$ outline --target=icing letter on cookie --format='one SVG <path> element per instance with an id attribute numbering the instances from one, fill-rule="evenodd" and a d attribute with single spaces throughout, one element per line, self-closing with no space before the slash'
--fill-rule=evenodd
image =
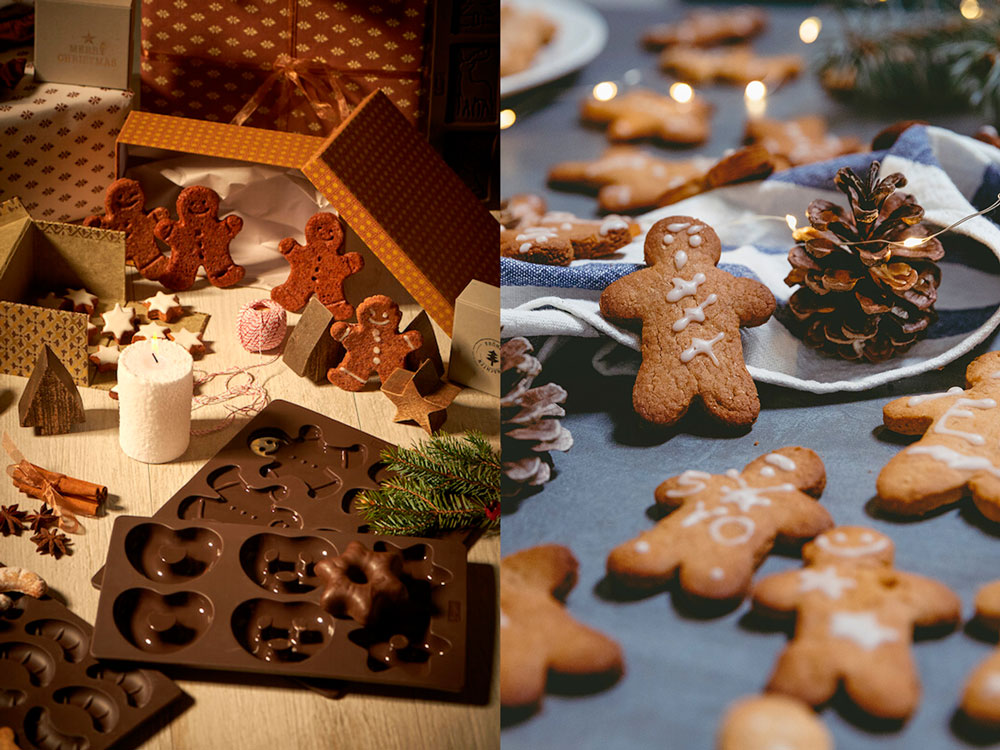
<path id="1" fill-rule="evenodd" d="M 946 392 L 926 394 L 914 396 L 908 399 L 907 404 L 909 406 L 916 406 L 922 403 L 938 399 L 947 396 L 966 392 L 961 388 L 956 386 L 951 388 Z"/>
<path id="2" fill-rule="evenodd" d="M 680 498 L 695 494 L 705 489 L 706 486 L 704 480 L 710 479 L 711 475 L 705 472 L 696 470 L 686 470 L 677 479 L 679 485 L 681 485 L 681 489 L 673 489 L 666 492 L 667 497 L 674 498 Z"/>
<path id="3" fill-rule="evenodd" d="M 951 429 L 946 426 L 947 421 L 951 418 L 973 417 L 974 413 L 970 410 L 961 407 L 969 407 L 977 409 L 991 409 L 996 408 L 997 404 L 995 400 L 990 398 L 976 399 L 959 398 L 954 402 L 935 424 L 933 431 L 942 434 L 955 436 L 965 440 L 973 445 L 981 445 L 985 444 L 985 438 L 978 434 Z"/>
<path id="4" fill-rule="evenodd" d="M 803 593 L 811 591 L 822 591 L 827 597 L 838 600 L 845 589 L 851 589 L 856 587 L 856 582 L 852 579 L 838 576 L 835 566 L 829 566 L 820 570 L 804 569 L 799 572 L 800 587 L 799 591 Z"/>
<path id="5" fill-rule="evenodd" d="M 899 640 L 899 634 L 896 629 L 879 624 L 876 613 L 871 611 L 864 612 L 837 612 L 832 615 L 830 626 L 830 634 L 835 637 L 842 638 L 852 641 L 866 650 L 872 650 L 884 643 L 895 642 Z"/>
<path id="6" fill-rule="evenodd" d="M 685 297 L 695 295 L 697 291 L 697 287 L 706 281 L 705 275 L 699 272 L 689 281 L 679 278 L 673 278 L 672 281 L 674 287 L 666 296 L 667 302 L 676 302 Z"/>
<path id="7" fill-rule="evenodd" d="M 710 340 L 701 339 L 696 337 L 692 338 L 692 346 L 681 353 L 680 360 L 683 363 L 688 363 L 699 354 L 704 354 L 710 357 L 714 364 L 719 365 L 718 360 L 712 349 L 712 345 L 718 342 L 724 337 L 724 333 L 720 332 L 717 336 Z"/>
<path id="8" fill-rule="evenodd" d="M 780 454 L 772 453 L 765 456 L 765 462 L 785 471 L 793 471 L 797 468 L 795 463 L 792 459 Z"/>
<path id="9" fill-rule="evenodd" d="M 703 501 L 697 501 L 694 509 L 681 523 L 681 527 L 689 527 L 713 516 L 721 516 L 729 514 L 728 508 L 717 507 L 710 511 L 706 510 L 705 505 Z"/>
<path id="10" fill-rule="evenodd" d="M 970 456 L 959 453 L 945 446 L 936 445 L 932 446 L 916 445 L 906 449 L 906 453 L 927 455 L 951 468 L 964 471 L 985 471 L 1000 478 L 1000 470 L 984 457 Z"/>
<path id="11" fill-rule="evenodd" d="M 755 523 L 750 519 L 743 516 L 732 516 L 715 519 L 709 526 L 709 533 L 714 541 L 722 545 L 729 546 L 733 546 L 742 544 L 748 541 L 752 536 L 755 530 Z M 722 533 L 722 529 L 728 525 L 736 525 L 742 529 L 734 536 L 728 536 Z"/>
<path id="12" fill-rule="evenodd" d="M 717 294 L 711 293 L 703 302 L 696 306 L 685 308 L 683 317 L 674 322 L 672 327 L 674 331 L 680 332 L 684 330 L 690 322 L 705 322 L 705 316 L 704 309 L 709 305 L 713 304 L 718 301 Z"/>

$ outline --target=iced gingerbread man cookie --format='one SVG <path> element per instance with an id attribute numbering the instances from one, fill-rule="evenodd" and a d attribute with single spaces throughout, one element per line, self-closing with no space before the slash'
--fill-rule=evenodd
<path id="1" fill-rule="evenodd" d="M 121 231 L 125 232 L 126 252 L 126 264 L 135 266 L 145 278 L 156 280 L 167 268 L 167 260 L 160 251 L 154 235 L 154 229 L 157 223 L 168 219 L 169 213 L 165 208 L 156 207 L 147 214 L 144 210 L 145 198 L 143 190 L 137 181 L 127 178 L 120 178 L 111 183 L 107 189 L 105 199 L 105 215 L 88 217 L 84 222 L 85 226 Z"/>
<path id="2" fill-rule="evenodd" d="M 644 249 L 646 267 L 609 284 L 600 297 L 600 310 L 605 317 L 624 319 L 640 318 L 643 323 L 641 352 L 642 362 L 633 390 L 633 406 L 645 420 L 671 425 L 684 416 L 693 400 L 698 397 L 710 415 L 729 425 L 751 425 L 757 418 L 760 407 L 756 387 L 744 363 L 739 327 L 758 326 L 767 321 L 775 309 L 775 299 L 766 286 L 756 280 L 735 277 L 717 268 L 721 252 L 720 241 L 714 230 L 691 216 L 673 216 L 657 222 L 647 233 Z"/>
<path id="3" fill-rule="evenodd" d="M 954 387 L 945 392 L 898 398 L 883 408 L 884 423 L 890 430 L 907 435 L 924 435 L 921 439 L 896 455 L 881 471 L 876 484 L 880 506 L 887 511 L 901 515 L 921 515 L 956 501 L 968 492 L 981 513 L 992 521 L 1000 521 L 1000 361 L 1000 350 L 980 355 L 968 366 L 966 374 L 967 388 Z"/>
<path id="4" fill-rule="evenodd" d="M 899 720 L 909 717 L 919 702 L 920 686 L 911 650 L 913 628 L 959 622 L 961 601 L 949 588 L 935 580 L 893 569 L 893 545 L 887 536 L 868 528 L 844 526 L 826 531 L 803 548 L 804 568 L 771 575 L 756 583 L 752 592 L 754 606 L 761 614 L 777 617 L 796 617 L 795 635 L 778 660 L 767 686 L 769 691 L 795 696 L 816 707 L 830 700 L 841 684 L 848 697 L 862 710 L 880 719 Z"/>
<path id="5" fill-rule="evenodd" d="M 962 697 L 961 708 L 965 714 L 980 724 L 1000 729 L 1000 648 L 978 666 L 969 678 Z M 1000 631 L 1000 581 L 995 581 L 984 586 L 978 591 L 975 601 L 976 617 L 981 624 L 993 632 Z"/>
<path id="6" fill-rule="evenodd" d="M 814 711 L 803 702 L 783 695 L 770 694 L 745 697 L 731 704 L 724 715 L 717 735 L 716 750 L 833 750 L 834 746 L 831 735 Z"/>
<path id="7" fill-rule="evenodd" d="M 306 224 L 305 231 L 306 245 L 301 245 L 292 238 L 284 238 L 279 245 L 279 251 L 289 262 L 291 269 L 288 280 L 271 290 L 271 298 L 289 311 L 299 312 L 305 305 L 314 293 L 323 305 L 333 314 L 335 320 L 346 320 L 354 315 L 354 308 L 345 298 L 343 286 L 347 277 L 361 270 L 364 266 L 363 257 L 355 252 L 343 253 L 344 233 L 337 215 L 325 212 L 313 215 Z"/>
<path id="8" fill-rule="evenodd" d="M 327 374 L 328 380 L 335 385 L 349 391 L 359 391 L 363 389 L 371 372 L 376 372 L 383 383 L 396 369 L 404 366 L 406 354 L 421 347 L 423 339 L 419 331 L 414 330 L 400 333 L 398 329 L 401 319 L 401 312 L 397 304 L 387 296 L 375 295 L 364 300 L 357 308 L 358 323 L 350 324 L 340 321 L 333 323 L 329 334 L 344 346 L 346 353 L 338 366 L 329 370 Z"/>
<path id="9" fill-rule="evenodd" d="M 614 549 L 606 560 L 609 576 L 631 588 L 644 589 L 659 587 L 677 576 L 681 588 L 689 595 L 719 601 L 740 599 L 748 592 L 753 572 L 775 544 L 800 544 L 834 525 L 830 515 L 817 501 L 825 485 L 825 469 L 817 453 L 802 447 L 785 447 L 755 459 L 739 473 L 734 468 L 721 475 L 689 470 L 660 484 L 654 493 L 657 504 L 677 509 L 651 529 Z"/>
<path id="10" fill-rule="evenodd" d="M 157 280 L 173 291 L 182 291 L 192 287 L 199 267 L 203 265 L 212 286 L 223 288 L 235 285 L 244 277 L 245 269 L 232 261 L 229 249 L 230 242 L 242 229 L 243 219 L 235 215 L 228 215 L 223 221 L 218 218 L 220 199 L 215 191 L 203 186 L 192 186 L 180 191 L 176 204 L 179 220 L 163 219 L 154 228 L 155 235 L 170 246 L 171 254 L 168 267 Z"/>
<path id="11" fill-rule="evenodd" d="M 603 675 L 614 677 L 623 673 L 623 661 L 621 647 L 609 637 L 580 623 L 569 614 L 561 601 L 576 584 L 578 563 L 568 548 L 554 544 L 530 548 L 505 557 L 500 564 L 500 629 L 501 651 L 500 680 L 501 706 L 506 709 L 530 709 L 541 702 L 549 672 L 582 678 Z"/>

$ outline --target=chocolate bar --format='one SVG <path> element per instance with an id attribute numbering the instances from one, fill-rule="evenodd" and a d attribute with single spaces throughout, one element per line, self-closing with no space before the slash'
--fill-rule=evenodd
<path id="1" fill-rule="evenodd" d="M 461 690 L 464 681 L 467 619 L 466 550 L 459 542 L 213 522 L 119 517 L 114 524 L 91 651 L 97 658 L 183 665 L 192 667 L 393 684 L 451 691 Z"/>

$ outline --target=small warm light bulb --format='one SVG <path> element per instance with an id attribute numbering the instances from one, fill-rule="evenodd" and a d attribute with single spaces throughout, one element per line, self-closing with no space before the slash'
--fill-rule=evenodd
<path id="1" fill-rule="evenodd" d="M 500 112 L 499 123 L 500 130 L 506 129 L 512 126 L 516 119 L 516 113 L 511 109 L 505 109 Z"/>
<path id="2" fill-rule="evenodd" d="M 785 219 L 786 223 L 790 230 L 794 231 L 797 226 L 797 221 L 796 217 L 790 214 L 786 214 Z"/>
<path id="3" fill-rule="evenodd" d="M 962 0 L 959 7 L 960 12 L 963 17 L 969 20 L 976 20 L 983 16 L 983 11 L 979 4 L 978 0 Z"/>
<path id="4" fill-rule="evenodd" d="M 909 237 L 904 240 L 902 244 L 906 247 L 910 248 L 918 246 L 926 242 L 927 238 L 921 237 Z"/>
<path id="5" fill-rule="evenodd" d="M 611 81 L 604 81 L 594 86 L 593 93 L 593 97 L 599 101 L 607 101 L 612 99 L 617 95 L 618 89 L 617 84 Z"/>
<path id="6" fill-rule="evenodd" d="M 694 92 L 692 88 L 689 84 L 681 82 L 677 82 L 670 85 L 669 94 L 675 101 L 682 103 L 689 102 L 693 98 Z"/>
<path id="7" fill-rule="evenodd" d="M 806 44 L 810 44 L 816 41 L 820 33 L 822 26 L 822 21 L 817 17 L 813 16 L 803 20 L 800 25 L 799 30 L 799 36 L 801 41 Z"/>
<path id="8" fill-rule="evenodd" d="M 753 80 L 746 85 L 745 92 L 745 97 L 751 101 L 760 101 L 766 96 L 767 90 L 765 84 L 761 81 L 757 80 Z"/>

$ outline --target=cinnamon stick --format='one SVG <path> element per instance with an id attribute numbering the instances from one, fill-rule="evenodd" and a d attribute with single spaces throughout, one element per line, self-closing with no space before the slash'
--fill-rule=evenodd
<path id="1" fill-rule="evenodd" d="M 68 494 L 60 493 L 68 507 L 75 513 L 88 516 L 96 516 L 99 505 L 97 501 L 87 498 Z M 15 487 L 29 496 L 41 500 L 46 500 L 42 489 L 31 484 L 25 480 L 23 474 L 16 470 L 12 480 Z"/>
<path id="2" fill-rule="evenodd" d="M 107 487 L 86 481 L 74 478 L 45 469 L 33 464 L 29 464 L 52 484 L 59 493 L 65 495 L 74 495 L 98 503 L 103 502 L 107 497 L 108 492 Z"/>

